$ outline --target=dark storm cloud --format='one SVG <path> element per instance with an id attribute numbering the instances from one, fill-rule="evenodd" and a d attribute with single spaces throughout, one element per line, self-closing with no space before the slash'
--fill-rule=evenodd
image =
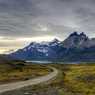
<path id="1" fill-rule="evenodd" d="M 39 15 L 39 18 L 38 19 L 41 19 L 37 21 L 39 21 L 41 22 L 42 19 L 42 21 L 44 20 L 45 22 L 49 22 L 55 25 L 55 24 L 57 25 L 61 25 L 65 26 L 69 28 L 73 28 L 73 30 L 77 30 L 86 32 L 90 35 L 92 36 L 93 34 L 95 37 L 95 27 L 94 29 L 95 25 L 95 19 L 94 21 L 95 15 L 95 1 L 93 0 L 46 0 L 48 1 L 42 0 L 43 1 L 39 3 L 38 2 L 37 7 L 39 7 L 43 13 L 43 15 Z M 61 33 L 67 32 L 67 33 L 71 31 L 66 32 L 68 31 L 64 31 Z M 60 28 L 59 31 L 61 31 Z M 37 20 L 37 17 L 36 19 Z"/>
<path id="2" fill-rule="evenodd" d="M 9 10 L 7 9 L 14 10 L 28 10 L 30 7 L 30 1 L 28 0 L 0 0 L 0 7 L 6 10 L 6 9 Z"/>
<path id="3" fill-rule="evenodd" d="M 95 37 L 95 19 L 94 21 L 95 15 L 95 1 L 93 0 L 0 0 L 0 12 L 1 10 L 0 17 L 0 35 L 3 36 L 14 36 L 16 37 L 21 36 L 25 37 L 27 36 L 34 37 L 32 36 L 50 35 L 55 35 L 64 39 L 66 37 L 63 35 L 67 35 L 74 31 L 78 30 L 79 31 L 83 31 L 87 33 L 88 35 L 92 36 L 94 35 Z M 42 31 L 44 30 L 41 28 L 49 28 L 45 31 Z M 41 25 L 42 27 L 40 27 Z"/>

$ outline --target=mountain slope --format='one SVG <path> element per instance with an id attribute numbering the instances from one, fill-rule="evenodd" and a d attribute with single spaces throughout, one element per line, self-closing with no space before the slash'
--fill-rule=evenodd
<path id="1" fill-rule="evenodd" d="M 29 44 L 29 45 L 24 48 L 17 51 L 9 55 L 12 56 L 14 58 L 25 60 L 55 60 L 60 58 L 59 53 L 58 55 L 59 51 L 60 51 L 64 49 L 63 46 L 62 46 L 60 41 L 56 39 L 52 40 L 54 41 L 49 42 L 45 42 L 39 43 L 33 42 Z"/>
<path id="2" fill-rule="evenodd" d="M 29 45 L 22 49 L 20 49 L 17 51 L 9 55 L 10 56 L 13 58 L 23 60 L 43 60 L 58 61 L 95 61 L 95 39 L 93 38 L 91 39 L 86 36 L 87 35 L 83 33 L 83 32 L 79 34 L 76 32 L 73 33 L 63 41 L 59 41 L 58 39 L 54 39 L 53 41 L 49 42 L 43 42 L 39 43 L 33 42 L 29 44 Z"/>
<path id="3" fill-rule="evenodd" d="M 88 36 L 85 36 L 87 35 L 83 33 L 83 32 L 79 34 L 76 32 L 75 32 L 71 34 L 68 38 L 63 41 L 63 43 L 64 47 L 69 48 L 75 48 L 73 47 L 78 48 L 88 48 L 94 46 L 95 46 L 95 39 L 94 38 L 90 39 L 89 40 Z"/>
<path id="4" fill-rule="evenodd" d="M 95 39 L 93 38 L 91 39 L 86 36 L 87 35 L 83 33 L 83 32 L 79 34 L 76 32 L 75 32 L 71 34 L 67 39 L 62 42 L 62 43 L 64 46 L 64 47 L 68 49 L 65 56 L 64 55 L 64 60 L 67 61 L 95 61 Z"/>

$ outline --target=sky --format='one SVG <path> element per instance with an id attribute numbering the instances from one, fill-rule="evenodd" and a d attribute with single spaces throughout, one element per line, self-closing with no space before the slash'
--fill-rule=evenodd
<path id="1" fill-rule="evenodd" d="M 50 41 L 54 39 L 54 38 L 58 38 L 60 40 L 64 40 L 68 35 L 74 31 L 83 32 L 85 32 L 90 38 L 95 37 L 95 0 L 0 0 L 0 53 L 8 53 L 23 47 L 30 43 L 30 42 L 35 41 L 39 42 L 44 41 Z"/>

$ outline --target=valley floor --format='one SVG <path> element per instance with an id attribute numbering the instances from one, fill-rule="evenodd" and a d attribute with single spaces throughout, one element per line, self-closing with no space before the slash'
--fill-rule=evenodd
<path id="1" fill-rule="evenodd" d="M 87 64 L 83 63 L 84 64 L 49 64 L 46 66 L 51 66 L 56 68 L 59 72 L 58 76 L 56 78 L 45 83 L 40 83 L 42 84 L 26 87 L 25 87 L 21 89 L 1 94 L 4 95 L 95 95 L 95 64 L 89 64 L 91 63 Z"/>
<path id="2" fill-rule="evenodd" d="M 40 64 L 38 65 L 34 64 L 30 64 L 20 61 L 10 61 L 8 62 L 0 63 L 0 84 L 4 84 L 12 82 L 23 81 L 27 80 L 41 76 L 47 75 L 48 74 L 51 72 L 51 69 L 50 69 L 45 66 Z"/>

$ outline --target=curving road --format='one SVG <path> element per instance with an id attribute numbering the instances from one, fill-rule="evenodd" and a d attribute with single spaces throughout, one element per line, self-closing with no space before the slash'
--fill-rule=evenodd
<path id="1" fill-rule="evenodd" d="M 5 91 L 10 91 L 24 87 L 32 85 L 35 85 L 41 83 L 46 82 L 52 79 L 57 76 L 58 72 L 59 71 L 55 68 L 51 67 L 50 68 L 54 71 L 49 74 L 44 76 L 42 76 L 34 79 L 26 80 L 28 81 L 23 81 L 19 82 L 11 83 L 0 85 L 0 93 L 7 92 Z"/>

